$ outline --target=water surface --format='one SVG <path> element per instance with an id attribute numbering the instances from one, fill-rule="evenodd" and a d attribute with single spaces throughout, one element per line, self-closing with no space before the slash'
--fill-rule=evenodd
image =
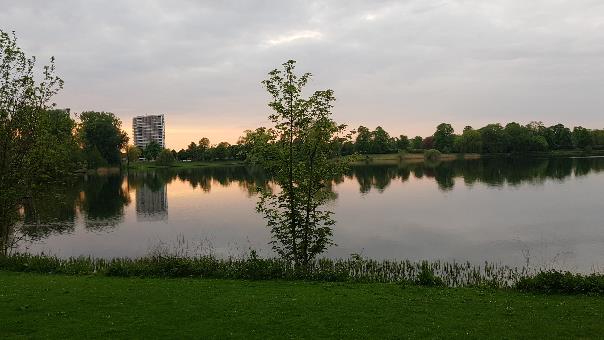
<path id="1" fill-rule="evenodd" d="M 468 261 L 478 264 L 486 261 L 518 266 L 523 265 L 553 267 L 583 272 L 604 269 L 604 158 L 563 159 L 486 159 L 433 163 L 371 164 L 356 166 L 343 178 L 337 179 L 334 187 L 337 197 L 330 204 L 338 221 L 333 234 L 336 245 L 325 254 L 331 257 L 347 257 L 354 254 L 380 259 L 432 259 Z M 252 248 L 264 255 L 271 255 L 270 236 L 263 220 L 255 211 L 255 188 L 267 184 L 268 179 L 256 170 L 242 167 L 175 169 L 85 177 L 67 186 L 40 194 L 24 211 L 27 236 L 35 241 L 22 244 L 22 248 L 35 253 L 44 252 L 64 257 L 86 255 L 104 257 L 141 256 L 157 249 L 157 245 L 185 247 L 191 252 L 211 252 L 219 256 L 239 256 Z"/>

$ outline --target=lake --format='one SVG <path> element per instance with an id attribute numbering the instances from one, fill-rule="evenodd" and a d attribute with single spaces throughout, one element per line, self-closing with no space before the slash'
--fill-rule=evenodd
<path id="1" fill-rule="evenodd" d="M 509 265 L 554 268 L 585 272 L 604 269 L 604 158 L 561 158 L 539 159 L 487 158 L 474 160 L 458 160 L 431 164 L 415 163 L 370 164 L 353 166 L 346 176 L 335 181 L 336 197 L 330 204 L 337 221 L 334 231 L 335 244 L 325 255 L 329 257 L 348 257 L 352 254 L 378 259 L 393 259 L 467 261 L 478 264 L 488 261 Z M 22 228 L 29 241 L 20 244 L 20 250 L 63 257 L 89 255 L 106 258 L 143 256 L 158 251 L 181 251 L 191 255 L 212 253 L 218 256 L 241 256 L 253 248 L 264 256 L 272 256 L 269 231 L 260 215 L 255 212 L 256 188 L 270 182 L 260 171 L 241 166 L 182 169 L 162 169 L 103 175 L 87 175 L 69 184 L 38 195 L 21 210 L 26 224 Z"/>

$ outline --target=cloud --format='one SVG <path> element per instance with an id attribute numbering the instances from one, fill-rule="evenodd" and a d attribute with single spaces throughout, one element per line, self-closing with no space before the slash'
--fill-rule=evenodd
<path id="1" fill-rule="evenodd" d="M 322 33 L 317 31 L 305 30 L 307 31 L 297 31 L 291 32 L 285 35 L 281 35 L 274 38 L 268 40 L 267 43 L 269 45 L 278 45 L 290 43 L 299 40 L 316 40 L 322 38 Z"/>
<path id="2" fill-rule="evenodd" d="M 205 134 L 248 128 L 267 123 L 267 97 L 259 83 L 269 71 L 289 59 L 297 59 L 300 72 L 311 72 L 316 76 L 309 85 L 312 89 L 333 88 L 338 99 L 335 110 L 336 118 L 351 125 L 383 126 L 393 134 L 427 135 L 442 121 L 450 122 L 459 129 L 468 124 L 476 126 L 490 122 L 541 120 L 547 123 L 559 122 L 594 127 L 603 127 L 604 53 L 604 3 L 594 0 L 495 0 L 486 2 L 477 0 L 347 0 L 296 2 L 271 0 L 249 1 L 126 1 L 112 2 L 93 0 L 85 2 L 70 0 L 48 2 L 0 0 L 0 29 L 15 30 L 23 47 L 42 61 L 55 55 L 59 72 L 66 82 L 65 89 L 57 98 L 58 104 L 78 111 L 89 109 L 113 111 L 128 124 L 135 114 L 165 113 L 176 134 L 172 139 L 197 140 Z M 236 131 L 223 137 L 233 143 L 236 139 Z M 187 145 L 178 141 L 175 148 Z"/>

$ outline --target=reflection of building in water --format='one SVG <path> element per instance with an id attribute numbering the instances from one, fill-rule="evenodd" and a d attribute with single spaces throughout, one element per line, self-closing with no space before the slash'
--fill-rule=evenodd
<path id="1" fill-rule="evenodd" d="M 167 184 L 165 184 L 156 190 L 151 189 L 148 185 L 144 184 L 136 189 L 136 212 L 138 221 L 153 221 L 168 220 Z"/>

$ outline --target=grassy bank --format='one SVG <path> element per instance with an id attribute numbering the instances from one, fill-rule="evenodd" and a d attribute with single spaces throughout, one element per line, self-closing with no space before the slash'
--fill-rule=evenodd
<path id="1" fill-rule="evenodd" d="M 6 257 L 0 256 L 0 270 L 20 272 L 128 277 L 158 277 L 169 278 L 184 277 L 222 279 L 279 280 L 299 280 L 366 283 L 405 283 L 429 285 L 437 284 L 451 287 L 484 286 L 501 288 L 514 286 L 519 280 L 532 274 L 524 268 L 520 269 L 496 264 L 473 265 L 469 263 L 453 263 L 437 261 L 423 262 L 388 260 L 371 260 L 358 257 L 347 259 L 321 259 L 312 261 L 304 271 L 295 268 L 290 262 L 274 258 L 261 258 L 251 255 L 247 258 L 232 258 L 222 259 L 211 256 L 189 257 L 166 255 L 137 258 L 96 259 L 88 257 L 71 258 L 67 259 L 40 255 L 18 254 Z"/>
<path id="2" fill-rule="evenodd" d="M 88 276 L 66 276 L 0 272 L 0 336 L 6 338 L 160 338 L 457 338 L 599 338 L 604 330 L 603 315 L 604 297 L 537 295 L 509 291 L 469 288 L 445 289 L 383 284 L 321 283 L 270 281 L 239 281 L 217 280 L 115 278 Z"/>
<path id="3" fill-rule="evenodd" d="M 233 166 L 239 166 L 244 165 L 243 161 L 230 160 L 228 161 L 195 161 L 189 162 L 175 161 L 172 165 L 168 166 L 164 166 L 158 165 L 153 161 L 137 162 L 133 162 L 128 165 L 125 164 L 123 165 L 131 169 L 142 170 L 160 168 L 182 168 L 184 169 L 189 168 L 210 167 Z"/>

